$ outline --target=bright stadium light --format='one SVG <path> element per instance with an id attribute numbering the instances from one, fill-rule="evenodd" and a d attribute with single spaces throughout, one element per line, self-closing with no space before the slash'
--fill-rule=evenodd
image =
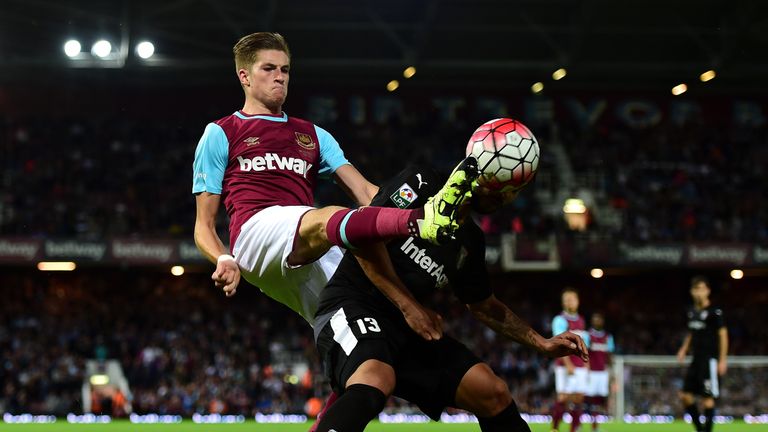
<path id="1" fill-rule="evenodd" d="M 176 265 L 178 266 L 173 266 L 171 269 L 171 274 L 175 276 L 180 276 L 184 274 L 185 272 L 185 268 L 182 266 Z"/>
<path id="2" fill-rule="evenodd" d="M 101 58 L 105 58 L 110 54 L 112 47 L 110 42 L 106 40 L 99 40 L 92 46 L 91 53 L 95 56 Z"/>
<path id="3" fill-rule="evenodd" d="M 535 82 L 531 87 L 531 89 L 532 93 L 537 94 L 544 90 L 544 84 L 541 82 Z"/>
<path id="4" fill-rule="evenodd" d="M 102 374 L 95 374 L 90 377 L 90 383 L 95 386 L 108 384 L 110 380 L 109 379 L 108 375 Z"/>
<path id="5" fill-rule="evenodd" d="M 744 273 L 742 270 L 738 269 L 732 269 L 730 273 L 730 277 L 733 279 L 738 280 L 742 279 L 744 277 Z"/>
<path id="6" fill-rule="evenodd" d="M 143 59 L 147 59 L 151 57 L 154 53 L 155 49 L 154 45 L 151 42 L 145 41 L 139 43 L 136 47 L 136 52 L 139 57 Z"/>
<path id="7" fill-rule="evenodd" d="M 552 73 L 552 78 L 557 81 L 563 78 L 567 75 L 567 71 L 563 68 L 558 69 Z"/>
<path id="8" fill-rule="evenodd" d="M 574 198 L 570 198 L 572 199 L 567 199 L 563 207 L 563 212 L 567 214 L 581 214 L 586 213 L 587 209 L 585 204 L 582 199 Z"/>
<path id="9" fill-rule="evenodd" d="M 386 87 L 389 92 L 392 92 L 398 89 L 400 84 L 399 85 L 399 81 L 395 80 L 391 80 L 387 85 Z"/>
<path id="10" fill-rule="evenodd" d="M 411 78 L 412 77 L 416 74 L 416 68 L 413 66 L 408 66 L 403 72 L 403 77 L 407 79 Z"/>
<path id="11" fill-rule="evenodd" d="M 671 91 L 674 96 L 678 96 L 686 92 L 687 90 L 687 86 L 685 83 L 681 83 L 681 84 L 674 86 Z"/>
<path id="12" fill-rule="evenodd" d="M 81 45 L 79 41 L 72 39 L 74 40 L 68 40 L 64 45 L 64 51 L 67 56 L 71 58 L 77 56 L 81 51 Z"/>
<path id="13" fill-rule="evenodd" d="M 703 82 L 707 82 L 715 78 L 716 78 L 716 72 L 713 70 L 709 70 L 705 72 L 703 72 L 700 76 L 700 81 Z"/>
<path id="14" fill-rule="evenodd" d="M 37 265 L 38 270 L 43 271 L 72 271 L 76 269 L 76 264 L 73 262 L 39 262 Z"/>
<path id="15" fill-rule="evenodd" d="M 598 268 L 595 268 L 590 271 L 590 274 L 593 278 L 598 279 L 603 277 L 604 276 L 604 272 L 603 270 Z"/>

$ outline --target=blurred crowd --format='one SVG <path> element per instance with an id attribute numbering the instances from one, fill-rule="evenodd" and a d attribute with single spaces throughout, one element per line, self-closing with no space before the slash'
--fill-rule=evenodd
<path id="1" fill-rule="evenodd" d="M 83 410 L 83 386 L 87 381 L 85 362 L 92 360 L 118 360 L 129 384 L 130 394 L 125 394 L 134 412 L 189 415 L 196 413 L 245 414 L 280 412 L 303 413 L 309 399 L 326 395 L 328 390 L 314 346 L 311 329 L 299 316 L 245 284 L 234 298 L 226 298 L 213 288 L 206 270 L 178 277 L 146 271 L 112 270 L 86 270 L 55 276 L 18 270 L 5 272 L 1 279 L 4 292 L 0 310 L 0 412 L 66 414 Z M 648 287 L 644 282 L 613 289 L 582 291 L 582 313 L 603 310 L 621 353 L 674 355 L 685 331 L 684 314 L 686 288 L 660 307 L 637 301 L 651 290 L 671 290 L 665 286 Z M 547 414 L 555 394 L 550 360 L 497 335 L 480 324 L 448 293 L 437 296 L 430 305 L 444 315 L 447 332 L 465 343 L 507 381 L 522 411 Z M 494 280 L 496 295 L 542 334 L 551 334 L 550 321 L 559 310 L 559 284 L 536 275 Z M 766 345 L 754 342 L 766 340 L 761 313 L 768 301 L 757 289 L 732 296 L 722 289 L 723 303 L 732 339 L 732 354 L 768 355 Z M 391 400 L 389 410 L 401 405 L 399 401 Z M 667 372 L 683 376 L 680 368 Z"/>
<path id="2" fill-rule="evenodd" d="M 704 124 L 677 125 L 663 122 L 653 127 L 634 129 L 619 125 L 612 127 L 582 127 L 565 123 L 533 127 L 542 145 L 542 160 L 535 188 L 525 193 L 506 212 L 482 219 L 483 228 L 492 233 L 511 231 L 539 235 L 557 232 L 562 225 L 552 200 L 576 191 L 576 185 L 564 185 L 560 173 L 565 162 L 588 189 L 594 200 L 592 232 L 631 241 L 768 241 L 767 207 L 759 204 L 767 198 L 768 189 L 761 170 L 768 162 L 766 128 L 749 126 L 723 128 Z M 206 122 L 212 119 L 174 118 L 138 121 L 123 117 L 94 116 L 86 118 L 8 117 L 0 120 L 0 169 L 0 235 L 68 236 L 86 239 L 133 235 L 189 238 L 194 218 L 194 201 L 191 192 L 191 167 L 195 147 Z M 372 122 L 356 126 L 339 120 L 323 125 L 337 137 L 349 160 L 374 182 L 381 182 L 412 162 L 425 162 L 446 171 L 462 156 L 467 137 L 485 119 L 473 118 L 447 121 L 430 112 L 380 124 Z M 332 183 L 322 182 L 316 194 L 317 205 L 350 203 Z M 561 141 L 568 159 L 557 163 L 547 144 Z M 618 214 L 618 223 L 605 223 L 603 208 Z"/>
<path id="3" fill-rule="evenodd" d="M 768 207 L 760 204 L 768 197 L 768 191 L 763 168 L 768 162 L 768 134 L 765 127 L 710 124 L 700 118 L 681 124 L 662 122 L 654 127 L 635 129 L 620 125 L 592 128 L 562 127 L 562 138 L 575 173 L 592 176 L 594 180 L 588 183 L 594 193 L 604 197 L 605 204 L 620 215 L 620 225 L 613 227 L 595 228 L 627 241 L 682 241 L 765 242 L 768 238 Z"/>

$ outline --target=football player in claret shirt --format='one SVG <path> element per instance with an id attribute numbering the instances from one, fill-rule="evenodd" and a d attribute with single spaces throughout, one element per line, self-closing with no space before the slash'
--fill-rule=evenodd
<path id="1" fill-rule="evenodd" d="M 575 432 L 579 427 L 583 410 L 584 396 L 587 390 L 588 380 L 587 360 L 578 356 L 572 355 L 555 360 L 555 381 L 557 397 L 552 411 L 553 425 L 553 430 L 558 430 L 559 425 L 566 408 L 572 416 L 571 431 Z M 561 294 L 561 300 L 563 311 L 553 319 L 552 328 L 553 336 L 569 331 L 581 336 L 585 343 L 589 346 L 589 334 L 585 331 L 586 326 L 584 317 L 578 313 L 579 303 L 578 292 L 573 288 L 564 288 Z"/>
<path id="2" fill-rule="evenodd" d="M 376 274 L 377 284 L 402 311 L 411 326 L 427 339 L 440 337 L 441 330 L 435 317 L 407 296 L 400 280 L 387 267 L 388 260 L 381 241 L 412 236 L 436 243 L 449 238 L 461 222 L 456 212 L 471 194 L 470 187 L 476 173 L 476 162 L 469 157 L 453 172 L 445 186 L 420 209 L 365 207 L 354 210 L 338 207 L 313 208 L 313 192 L 319 178 L 333 179 L 360 205 L 368 205 L 378 189 L 347 161 L 337 142 L 331 134 L 310 122 L 289 116 L 281 110 L 287 95 L 291 64 L 287 43 L 280 34 L 263 32 L 242 37 L 233 48 L 236 72 L 246 100 L 241 110 L 208 124 L 198 144 L 193 165 L 193 192 L 196 196 L 195 242 L 207 259 L 217 265 L 211 279 L 228 295 L 235 294 L 241 275 L 268 295 L 285 304 L 312 323 L 319 293 L 337 266 L 342 254 L 337 246 L 356 249 L 368 270 Z M 216 232 L 216 216 L 222 201 L 229 217 L 229 252 Z M 409 202 L 410 187 L 401 192 L 401 203 Z"/>
<path id="3" fill-rule="evenodd" d="M 316 426 L 318 432 L 360 432 L 384 407 L 388 396 L 394 395 L 412 402 L 433 419 L 438 420 L 445 407 L 456 407 L 470 411 L 478 417 L 481 430 L 488 432 L 530 432 L 529 428 L 520 415 L 506 383 L 464 345 L 447 335 L 437 341 L 426 341 L 411 330 L 399 312 L 372 283 L 352 256 L 347 254 L 322 293 L 315 329 L 318 351 L 337 398 L 326 410 Z M 394 267 L 418 302 L 428 298 L 438 289 L 450 289 L 478 320 L 498 333 L 550 356 L 576 355 L 584 361 L 587 357 L 586 347 L 576 334 L 566 332 L 548 339 L 538 334 L 493 295 L 485 262 L 485 241 L 483 233 L 477 225 L 469 221 L 457 231 L 455 240 L 439 246 L 416 238 L 389 241 L 387 249 Z M 421 205 L 423 198 L 434 192 L 441 179 L 428 168 L 410 167 L 385 184 L 373 201 L 374 205 L 396 205 L 391 197 L 405 185 L 419 185 L 415 205 Z M 477 190 L 472 199 L 472 208 L 487 213 L 496 210 L 504 201 L 501 194 L 484 195 Z"/>
<path id="4" fill-rule="evenodd" d="M 678 362 L 683 363 L 688 352 L 692 353 L 692 362 L 688 368 L 683 389 L 680 396 L 686 412 L 690 415 L 696 431 L 710 432 L 713 427 L 713 418 L 716 401 L 720 395 L 720 380 L 727 370 L 728 334 L 722 310 L 712 305 L 709 298 L 711 292 L 708 280 L 700 275 L 692 279 L 690 290 L 694 305 L 687 311 L 687 320 L 688 332 L 677 354 Z M 705 424 L 701 424 L 695 396 L 701 396 L 704 408 Z"/>
<path id="5" fill-rule="evenodd" d="M 608 369 L 611 364 L 611 357 L 615 349 L 613 336 L 606 331 L 604 326 L 605 320 L 602 313 L 596 312 L 591 315 L 591 327 L 588 331 L 589 339 L 589 362 L 588 389 L 586 395 L 586 403 L 593 418 L 592 428 L 595 432 L 598 428 L 597 415 L 607 415 L 607 404 L 609 393 L 609 384 L 610 378 Z"/>

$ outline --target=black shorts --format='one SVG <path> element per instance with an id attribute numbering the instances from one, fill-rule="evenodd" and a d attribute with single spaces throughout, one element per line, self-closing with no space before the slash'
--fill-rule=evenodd
<path id="1" fill-rule="evenodd" d="M 720 378 L 717 371 L 717 359 L 713 358 L 702 358 L 700 359 L 694 358 L 686 373 L 683 389 L 684 392 L 706 397 L 718 398 L 720 394 L 719 382 Z"/>
<path id="2" fill-rule="evenodd" d="M 445 407 L 455 407 L 455 396 L 461 380 L 471 367 L 481 362 L 471 351 L 458 341 L 445 334 L 439 341 L 426 341 L 410 329 L 402 318 L 379 314 L 372 308 L 351 301 L 338 310 L 318 317 L 318 323 L 330 319 L 320 330 L 317 336 L 317 346 L 325 371 L 335 392 L 343 394 L 344 384 L 362 363 L 372 358 L 390 364 L 395 369 L 396 383 L 394 394 L 415 404 L 432 419 L 438 420 Z"/>

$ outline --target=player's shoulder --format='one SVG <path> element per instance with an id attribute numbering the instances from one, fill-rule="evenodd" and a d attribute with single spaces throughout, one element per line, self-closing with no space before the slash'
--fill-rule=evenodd
<path id="1" fill-rule="evenodd" d="M 212 124 L 216 124 L 224 129 L 228 126 L 235 124 L 239 119 L 235 113 L 232 113 L 217 119 L 210 122 Z"/>
<path id="2" fill-rule="evenodd" d="M 723 315 L 723 311 L 721 307 L 715 306 L 713 306 L 709 309 L 711 309 L 711 313 L 715 314 L 713 315 L 721 316 Z"/>
<path id="3" fill-rule="evenodd" d="M 324 130 L 312 122 L 295 116 L 286 115 L 288 123 L 305 128 L 315 128 L 319 129 Z"/>

